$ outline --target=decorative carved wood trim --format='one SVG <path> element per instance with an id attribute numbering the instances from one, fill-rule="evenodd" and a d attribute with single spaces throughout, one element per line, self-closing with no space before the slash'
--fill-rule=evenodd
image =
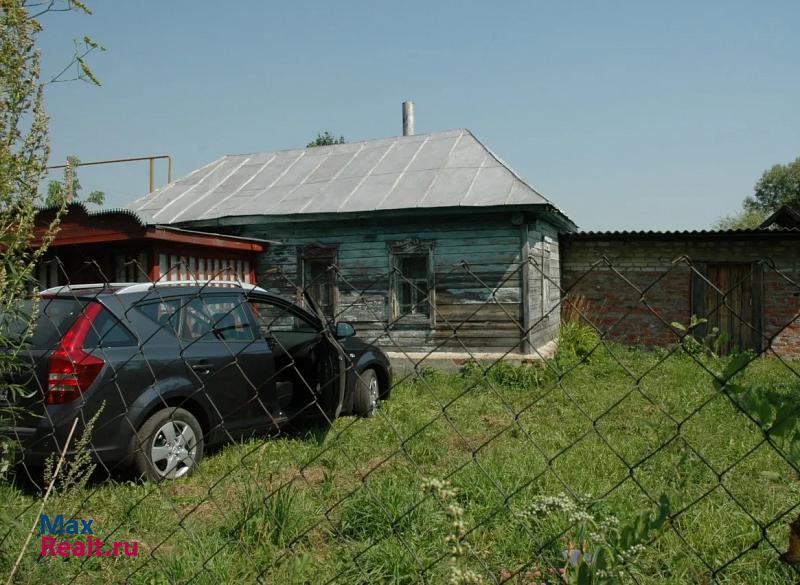
<path id="1" fill-rule="evenodd" d="M 434 240 L 422 240 L 418 238 L 407 238 L 402 240 L 387 242 L 388 245 L 392 254 L 399 255 L 423 254 L 428 253 L 434 248 Z"/>

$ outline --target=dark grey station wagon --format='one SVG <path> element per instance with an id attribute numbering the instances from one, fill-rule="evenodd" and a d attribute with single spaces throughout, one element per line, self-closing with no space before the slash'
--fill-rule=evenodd
<path id="1" fill-rule="evenodd" d="M 19 440 L 23 462 L 39 467 L 49 455 L 62 451 L 69 431 L 77 417 L 77 437 L 94 417 L 90 451 L 108 468 L 131 464 L 137 474 L 153 480 L 172 479 L 192 473 L 209 445 L 273 431 L 292 420 L 318 418 L 330 420 L 344 413 L 370 417 L 390 392 L 392 373 L 388 358 L 378 347 L 355 338 L 355 329 L 347 323 L 329 324 L 312 311 L 256 287 L 216 283 L 171 283 L 83 285 L 50 289 L 41 293 L 32 327 L 20 325 L 26 367 L 0 387 L 0 401 L 12 410 L 12 424 L 0 430 Z"/>

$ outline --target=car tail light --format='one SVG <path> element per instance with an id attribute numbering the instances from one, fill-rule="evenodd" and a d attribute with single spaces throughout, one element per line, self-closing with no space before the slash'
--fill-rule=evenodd
<path id="1" fill-rule="evenodd" d="M 58 346 L 51 356 L 49 364 L 47 404 L 61 404 L 71 402 L 88 389 L 97 377 L 104 364 L 103 360 L 84 351 L 83 346 L 87 336 L 102 309 L 100 304 L 94 302 L 87 304 L 79 317 L 66 333 Z"/>

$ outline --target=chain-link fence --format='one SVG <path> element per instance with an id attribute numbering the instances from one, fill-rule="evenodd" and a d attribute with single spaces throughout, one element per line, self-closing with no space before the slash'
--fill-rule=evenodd
<path id="1" fill-rule="evenodd" d="M 794 355 L 797 312 L 777 322 L 763 282 L 779 282 L 788 299 L 800 294 L 795 275 L 764 259 L 749 271 L 718 273 L 682 257 L 645 283 L 605 257 L 586 270 L 560 279 L 533 259 L 489 284 L 465 262 L 450 267 L 466 300 L 457 310 L 442 307 L 436 283 L 411 263 L 374 276 L 368 285 L 350 283 L 333 263 L 302 279 L 273 267 L 263 279 L 264 288 L 237 282 L 225 265 L 206 282 L 194 267 L 175 265 L 155 285 L 145 279 L 148 271 L 133 260 L 126 270 L 146 282 L 56 287 L 4 319 L 19 366 L 4 373 L 2 432 L 16 443 L 17 464 L 3 473 L 0 560 L 3 578 L 12 583 L 661 583 L 786 583 L 798 581 L 800 525 L 800 377 Z M 533 274 L 542 284 L 529 307 L 523 280 Z M 669 303 L 681 294 L 664 284 L 677 276 L 685 285 L 685 303 Z M 392 297 L 383 304 L 373 302 L 383 289 Z"/>

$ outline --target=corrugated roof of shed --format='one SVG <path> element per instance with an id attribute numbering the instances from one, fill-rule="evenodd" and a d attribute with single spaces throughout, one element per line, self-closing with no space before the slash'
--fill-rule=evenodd
<path id="1" fill-rule="evenodd" d="M 133 202 L 129 207 L 149 223 L 170 224 L 234 216 L 339 213 L 400 209 L 450 207 L 480 207 L 513 204 L 554 206 L 467 130 L 459 130 L 389 138 L 329 146 L 240 155 L 227 155 Z"/>
<path id="2" fill-rule="evenodd" d="M 702 238 L 734 238 L 739 237 L 751 239 L 764 238 L 796 237 L 800 235 L 800 228 L 779 227 L 771 228 L 747 228 L 696 230 L 669 230 L 665 231 L 651 230 L 624 230 L 602 231 L 578 231 L 562 235 L 562 240 L 604 240 L 608 239 L 621 240 L 652 239 L 665 239 L 684 240 Z"/>

